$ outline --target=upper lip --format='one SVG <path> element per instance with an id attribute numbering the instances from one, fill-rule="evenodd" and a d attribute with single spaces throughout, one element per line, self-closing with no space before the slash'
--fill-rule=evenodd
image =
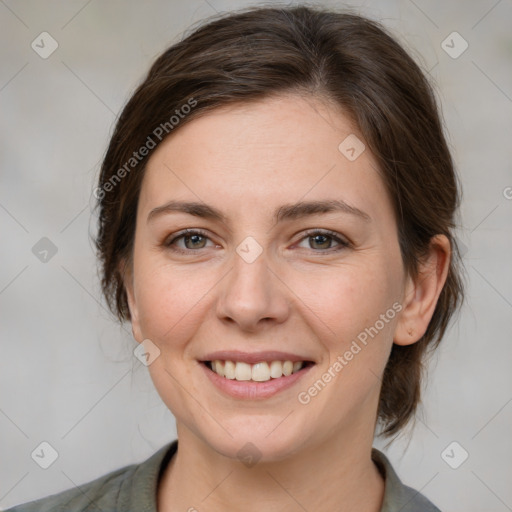
<path id="1" fill-rule="evenodd" d="M 284 361 L 298 362 L 301 361 L 312 361 L 312 359 L 304 356 L 280 351 L 271 351 L 249 352 L 226 350 L 221 351 L 215 351 L 204 356 L 200 361 L 212 361 L 219 360 L 223 361 L 244 362 L 250 364 L 254 364 L 259 362 Z"/>

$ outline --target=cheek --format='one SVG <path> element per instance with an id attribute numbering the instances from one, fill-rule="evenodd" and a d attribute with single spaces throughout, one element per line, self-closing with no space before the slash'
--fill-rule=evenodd
<path id="1" fill-rule="evenodd" d="M 195 269 L 186 269 L 145 258 L 140 260 L 139 273 L 136 268 L 137 296 L 137 301 L 141 331 L 144 337 L 154 340 L 165 350 L 172 349 L 168 342 L 172 340 L 177 344 L 182 340 L 189 338 L 198 324 L 198 316 L 201 316 L 208 301 L 208 293 L 215 283 L 211 273 L 199 272 Z"/>
<path id="2" fill-rule="evenodd" d="M 353 267 L 330 273 L 329 278 L 311 280 L 309 288 L 309 293 L 306 304 L 316 314 L 311 316 L 310 325 L 315 325 L 315 334 L 322 343 L 326 352 L 326 357 L 321 361 L 320 380 L 317 375 L 303 387 L 302 391 L 310 396 L 318 408 L 328 410 L 326 423 L 332 426 L 337 425 L 341 417 L 357 419 L 357 411 L 371 409 L 379 393 L 382 373 L 389 357 L 397 315 L 397 288 L 392 277 L 392 268 L 385 272 L 377 266 Z"/>
<path id="3" fill-rule="evenodd" d="M 377 396 L 381 382 L 380 378 L 387 362 L 392 345 L 394 328 L 396 324 L 399 294 L 397 266 L 374 262 L 370 265 L 353 265 L 340 268 L 321 279 L 312 279 L 304 290 L 309 289 L 309 294 L 306 303 L 316 315 L 312 317 L 317 329 L 315 333 L 322 342 L 327 353 L 322 363 L 322 383 L 309 383 L 319 389 L 326 388 L 326 392 L 321 394 L 320 402 L 335 404 L 339 415 L 343 411 L 348 415 L 368 399 Z"/>
<path id="4" fill-rule="evenodd" d="M 140 326 L 143 337 L 151 340 L 160 348 L 160 354 L 149 367 L 150 375 L 156 389 L 163 401 L 172 412 L 188 422 L 192 420 L 190 414 L 190 395 L 201 396 L 193 377 L 195 368 L 190 364 L 189 347 L 208 309 L 211 309 L 208 292 L 215 285 L 211 273 L 200 272 L 169 265 L 147 257 L 140 259 L 137 287 L 137 300 Z M 208 422 L 206 418 L 196 418 L 196 421 Z"/>
<path id="5" fill-rule="evenodd" d="M 311 318 L 318 327 L 318 336 L 328 343 L 330 351 L 343 350 L 346 344 L 377 322 L 379 330 L 384 334 L 389 334 L 393 327 L 394 309 L 385 319 L 384 326 L 379 320 L 392 306 L 399 296 L 399 289 L 396 285 L 398 279 L 393 277 L 393 270 L 389 266 L 372 264 L 373 265 L 353 265 L 331 269 L 322 275 L 317 273 L 306 277 L 297 278 L 293 288 L 306 307 L 310 309 L 314 314 Z"/>

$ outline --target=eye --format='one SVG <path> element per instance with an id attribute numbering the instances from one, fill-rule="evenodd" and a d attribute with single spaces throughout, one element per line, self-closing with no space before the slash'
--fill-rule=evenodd
<path id="1" fill-rule="evenodd" d="M 212 242 L 211 246 L 215 246 L 206 232 L 198 229 L 187 229 L 183 231 L 175 234 L 163 243 L 164 246 L 175 252 L 189 254 L 201 249 L 208 248 L 207 241 Z M 309 246 L 305 249 L 311 249 L 316 252 L 335 252 L 350 246 L 349 242 L 343 239 L 338 233 L 327 230 L 309 230 L 296 246 L 300 247 L 303 242 L 309 242 Z"/>
<path id="2" fill-rule="evenodd" d="M 169 240 L 164 242 L 164 245 L 175 251 L 184 253 L 199 249 L 203 249 L 206 247 L 206 243 L 209 239 L 206 233 L 200 230 L 188 229 L 178 234 Z M 177 246 L 178 241 L 183 241 L 184 246 Z"/>
<path id="3" fill-rule="evenodd" d="M 328 252 L 340 250 L 349 246 L 348 242 L 340 237 L 337 233 L 326 230 L 314 230 L 306 232 L 306 236 L 301 239 L 301 244 L 304 240 L 310 244 L 308 248 L 318 252 Z M 333 247 L 331 243 L 336 242 L 337 245 Z"/>

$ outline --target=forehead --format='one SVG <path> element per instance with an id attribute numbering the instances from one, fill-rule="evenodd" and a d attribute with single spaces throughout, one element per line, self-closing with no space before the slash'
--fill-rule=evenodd
<path id="1" fill-rule="evenodd" d="M 242 210 L 269 208 L 273 210 L 280 204 L 302 200 L 341 199 L 355 206 L 364 204 L 367 210 L 389 209 L 390 205 L 374 160 L 350 119 L 336 106 L 319 99 L 291 95 L 268 98 L 260 101 L 218 108 L 185 124 L 158 146 L 149 160 L 142 186 L 139 205 L 141 210 L 148 210 L 175 198 L 214 203 L 225 211 L 231 210 L 236 215 Z"/>

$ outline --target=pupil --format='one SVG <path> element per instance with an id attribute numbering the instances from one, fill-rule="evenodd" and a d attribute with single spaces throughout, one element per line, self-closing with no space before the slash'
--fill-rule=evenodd
<path id="1" fill-rule="evenodd" d="M 192 241 L 192 245 L 197 245 L 197 241 L 198 242 L 200 243 L 202 236 L 200 235 L 192 235 L 187 238 Z"/>
<path id="2" fill-rule="evenodd" d="M 317 243 L 319 243 L 321 245 L 326 243 L 327 242 L 328 244 L 328 237 L 324 235 L 317 235 L 313 237 L 315 245 Z M 322 241 L 323 238 L 323 243 Z M 320 240 L 319 242 L 317 241 Z"/>

